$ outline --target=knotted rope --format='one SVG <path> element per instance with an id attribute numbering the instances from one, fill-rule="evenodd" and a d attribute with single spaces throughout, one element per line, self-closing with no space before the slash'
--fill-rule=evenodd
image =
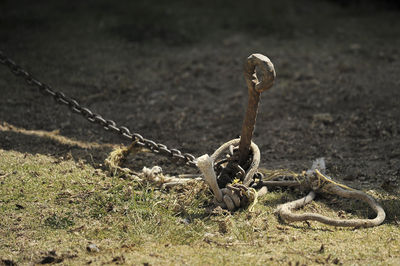
<path id="1" fill-rule="evenodd" d="M 142 152 L 147 152 L 147 149 L 136 145 L 136 142 L 134 141 L 127 147 L 121 147 L 115 148 L 105 160 L 105 164 L 113 175 L 118 175 L 126 177 L 133 181 L 140 183 L 147 182 L 161 186 L 163 188 L 167 188 L 182 184 L 186 184 L 194 180 L 199 182 L 202 178 L 197 174 L 184 174 L 176 176 L 172 176 L 164 175 L 161 166 L 154 166 L 151 168 L 143 167 L 142 172 L 135 172 L 128 168 L 122 167 L 123 163 L 126 159 L 129 154 L 135 155 Z"/>
<path id="2" fill-rule="evenodd" d="M 275 212 L 283 219 L 289 222 L 313 220 L 329 225 L 347 227 L 370 227 L 379 225 L 385 220 L 385 213 L 383 209 L 372 197 L 361 191 L 353 189 L 340 183 L 336 182 L 324 174 L 326 169 L 324 159 L 320 158 L 314 161 L 311 169 L 300 174 L 287 170 L 273 170 L 259 169 L 260 155 L 257 145 L 252 142 L 251 147 L 252 155 L 246 169 L 242 175 L 242 179 L 233 179 L 232 182 L 224 182 L 225 187 L 221 187 L 221 183 L 219 179 L 227 179 L 223 176 L 225 172 L 233 173 L 227 168 L 232 168 L 232 164 L 237 163 L 234 151 L 240 139 L 234 139 L 224 144 L 214 152 L 213 156 L 203 155 L 196 159 L 196 165 L 202 173 L 205 180 L 215 196 L 214 201 L 215 204 L 231 211 L 247 206 L 252 203 L 249 209 L 251 212 L 258 200 L 258 196 L 265 194 L 269 188 L 278 186 L 283 187 L 299 187 L 306 190 L 310 190 L 307 196 L 297 200 L 280 205 Z M 326 193 L 336 195 L 341 197 L 359 200 L 367 203 L 377 214 L 376 218 L 372 219 L 337 219 L 328 217 L 318 214 L 310 213 L 296 214 L 291 211 L 302 207 L 314 200 L 317 193 Z M 223 156 L 229 149 L 229 155 L 224 158 Z M 261 188 L 258 193 L 254 188 Z M 263 175 L 267 175 L 266 179 Z"/>
<path id="3" fill-rule="evenodd" d="M 276 212 L 282 219 L 288 222 L 293 222 L 313 220 L 329 225 L 347 227 L 372 227 L 381 224 L 385 218 L 385 211 L 372 197 L 363 192 L 336 182 L 325 174 L 325 162 L 323 158 L 316 159 L 310 169 L 301 173 L 296 173 L 289 170 L 270 170 L 259 168 L 260 158 L 260 151 L 255 143 L 251 143 L 250 157 L 243 167 L 238 165 L 238 149 L 239 139 L 234 139 L 223 144 L 210 156 L 206 154 L 196 159 L 196 165 L 201 172 L 204 180 L 210 188 L 214 195 L 213 204 L 232 211 L 247 207 L 249 211 L 253 211 L 259 197 L 265 194 L 270 189 L 274 187 L 295 187 L 311 191 L 303 198 L 277 206 Z M 135 154 L 146 151 L 133 142 L 130 146 L 115 149 L 110 154 L 105 163 L 113 174 L 122 174 L 137 182 L 149 182 L 160 185 L 164 188 L 187 183 L 194 180 L 199 181 L 203 179 L 200 175 L 165 176 L 160 166 L 155 166 L 150 169 L 145 167 L 139 172 L 135 172 L 127 168 L 122 167 L 122 163 L 130 153 Z M 368 204 L 378 216 L 372 219 L 336 219 L 313 213 L 292 213 L 297 209 L 303 207 L 314 200 L 318 193 L 325 193 L 362 201 Z"/>
<path id="4" fill-rule="evenodd" d="M 260 152 L 258 147 L 253 141 L 250 146 L 251 150 L 251 157 L 246 166 L 246 170 L 242 169 L 238 164 L 237 159 L 237 147 L 241 139 L 234 139 L 225 143 L 221 146 L 210 156 L 206 154 L 197 158 L 196 163 L 206 182 L 209 185 L 215 196 L 214 203 L 217 205 L 227 209 L 233 211 L 241 207 L 246 207 L 249 203 L 253 203 L 250 208 L 251 211 L 254 207 L 254 202 L 257 202 L 258 192 L 249 186 L 253 183 L 253 177 L 256 173 L 260 162 Z M 218 178 L 214 168 L 219 168 Z M 235 178 L 238 173 L 241 178 Z M 218 184 L 218 179 L 224 181 Z M 233 178 L 229 175 L 234 173 Z M 226 155 L 227 151 L 230 154 Z M 225 187 L 220 188 L 221 185 Z"/>

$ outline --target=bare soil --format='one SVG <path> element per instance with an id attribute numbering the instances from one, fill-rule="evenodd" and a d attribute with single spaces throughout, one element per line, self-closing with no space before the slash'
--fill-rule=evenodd
<path id="1" fill-rule="evenodd" d="M 330 172 L 340 178 L 372 183 L 376 186 L 389 183 L 397 186 L 400 173 L 399 131 L 400 71 L 400 22 L 398 10 L 375 4 L 365 4 L 342 6 L 336 2 L 316 2 L 246 3 L 204 3 L 197 1 L 190 5 L 178 1 L 166 4 L 162 0 L 139 4 L 127 2 L 116 4 L 99 1 L 78 4 L 67 1 L 49 1 L 38 4 L 27 1 L 20 6 L 12 1 L 3 1 L 1 5 L 0 34 L 2 40 L 1 49 L 33 73 L 41 80 L 75 98 L 95 112 L 126 126 L 146 137 L 196 155 L 211 153 L 221 144 L 239 135 L 247 99 L 242 66 L 246 56 L 256 52 L 269 56 L 275 65 L 277 73 L 276 85 L 271 90 L 263 94 L 254 139 L 261 149 L 263 165 L 269 168 L 283 167 L 298 170 L 308 167 L 312 159 L 322 156 L 326 158 Z M 81 140 L 105 143 L 121 143 L 122 139 L 93 126 L 14 77 L 4 68 L 0 68 L 0 121 L 26 129 L 59 130 L 61 135 Z M 42 139 L 9 132 L 1 132 L 0 147 L 24 152 L 63 155 L 71 150 L 54 143 L 43 143 Z M 78 151 L 73 151 L 74 156 L 84 156 Z M 99 153 L 98 162 L 105 156 Z"/>

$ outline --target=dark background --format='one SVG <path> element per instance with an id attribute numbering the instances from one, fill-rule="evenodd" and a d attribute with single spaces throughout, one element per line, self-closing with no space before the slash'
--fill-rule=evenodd
<path id="1" fill-rule="evenodd" d="M 314 158 L 323 156 L 327 160 L 329 172 L 336 178 L 352 182 L 357 186 L 382 186 L 389 189 L 398 185 L 400 170 L 399 102 L 400 98 L 400 20 L 398 1 L 251 1 L 105 1 L 0 1 L 0 49 L 44 82 L 74 98 L 94 111 L 146 137 L 196 155 L 211 153 L 221 144 L 238 136 L 247 102 L 247 93 L 243 76 L 243 63 L 246 57 L 256 52 L 268 55 L 275 65 L 277 75 L 276 84 L 271 90 L 263 93 L 254 140 L 262 150 L 262 165 L 269 168 L 307 169 Z M 80 118 L 12 75 L 5 67 L 0 67 L 0 121 L 20 128 L 45 131 L 60 130 L 61 135 L 74 139 L 104 143 L 126 143 L 117 136 L 108 133 Z M 2 128 L 0 132 L 0 148 L 59 156 L 70 154 L 75 158 L 87 159 L 93 156 L 95 164 L 101 163 L 109 150 L 86 150 L 44 138 L 31 136 Z M 145 165 L 168 164 L 162 158 L 152 157 Z M 169 165 L 173 171 L 180 172 L 174 165 Z"/>

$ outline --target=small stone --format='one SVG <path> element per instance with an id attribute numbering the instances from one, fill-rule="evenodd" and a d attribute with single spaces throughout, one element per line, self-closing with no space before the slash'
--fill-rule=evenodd
<path id="1" fill-rule="evenodd" d="M 190 220 L 187 218 L 183 218 L 185 219 L 180 219 L 180 221 L 182 224 L 186 224 L 186 225 L 190 224 Z"/>
<path id="2" fill-rule="evenodd" d="M 317 114 L 314 114 L 313 117 L 313 122 L 316 123 L 314 122 L 318 122 L 327 123 L 325 124 L 331 123 L 333 122 L 333 118 L 331 114 L 327 113 L 321 113 Z"/>
<path id="3" fill-rule="evenodd" d="M 97 252 L 101 251 L 99 249 L 95 244 L 92 243 L 88 245 L 87 248 L 86 248 L 88 252 Z"/>
<path id="4" fill-rule="evenodd" d="M 289 230 L 287 229 L 289 228 L 279 225 L 278 225 L 277 224 L 276 229 L 283 231 Z"/>
<path id="5" fill-rule="evenodd" d="M 214 237 L 215 235 L 211 233 L 208 232 L 204 234 L 204 236 L 205 238 L 210 237 Z"/>
<path id="6" fill-rule="evenodd" d="M 203 241 L 210 244 L 212 241 L 213 243 L 212 238 L 215 237 L 215 235 L 211 233 L 208 233 L 208 232 L 204 234 L 204 236 Z"/>

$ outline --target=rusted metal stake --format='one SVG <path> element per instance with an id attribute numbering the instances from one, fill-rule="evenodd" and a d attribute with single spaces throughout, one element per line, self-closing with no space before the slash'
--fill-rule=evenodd
<path id="1" fill-rule="evenodd" d="M 269 58 L 261 54 L 252 54 L 247 59 L 244 66 L 245 79 L 247 84 L 249 97 L 248 100 L 248 104 L 242 128 L 239 146 L 239 164 L 241 165 L 245 164 L 248 158 L 250 150 L 250 146 L 254 130 L 258 108 L 261 92 L 262 92 L 272 87 L 276 76 L 275 70 L 273 65 Z"/>

